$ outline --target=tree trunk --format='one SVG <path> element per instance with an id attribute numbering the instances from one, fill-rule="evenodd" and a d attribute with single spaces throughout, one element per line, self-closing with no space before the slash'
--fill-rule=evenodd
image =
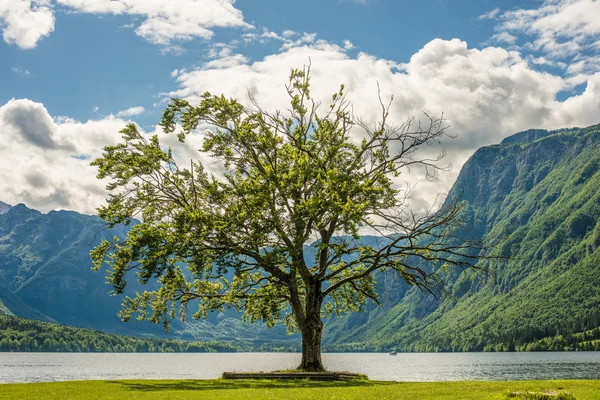
<path id="1" fill-rule="evenodd" d="M 316 372 L 325 371 L 322 361 L 321 354 L 321 343 L 323 324 L 320 313 L 320 302 L 316 300 L 315 304 L 309 305 L 306 308 L 306 312 L 304 324 L 301 329 L 302 339 L 302 360 L 300 365 L 298 368 L 305 371 Z"/>

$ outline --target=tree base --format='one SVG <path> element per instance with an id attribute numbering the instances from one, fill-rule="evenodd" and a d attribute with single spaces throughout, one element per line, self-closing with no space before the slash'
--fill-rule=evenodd
<path id="1" fill-rule="evenodd" d="M 303 372 L 326 372 L 326 371 L 323 365 L 318 363 L 309 363 L 306 365 L 300 365 L 297 369 L 298 371 Z"/>
<path id="2" fill-rule="evenodd" d="M 254 373 L 243 373 L 227 372 L 223 373 L 223 379 L 272 379 L 289 380 L 304 379 L 324 381 L 351 380 L 364 379 L 369 379 L 364 375 L 346 372 L 303 372 L 305 371 L 292 372 L 284 371 L 286 372 Z"/>

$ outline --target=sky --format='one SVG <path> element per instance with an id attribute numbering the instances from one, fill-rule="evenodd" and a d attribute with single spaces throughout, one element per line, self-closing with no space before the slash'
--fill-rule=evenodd
<path id="1" fill-rule="evenodd" d="M 379 118 L 378 85 L 384 98 L 394 97 L 390 118 L 398 126 L 410 118 L 421 119 L 426 114 L 447 117 L 451 138 L 442 143 L 453 170 L 440 175 L 438 182 L 427 182 L 414 171 L 400 177 L 413 185 L 414 207 L 427 208 L 439 193 L 447 193 L 465 161 L 481 146 L 495 144 L 514 133 L 531 128 L 582 127 L 600 123 L 600 0 L 303 0 L 0 0 L 0 200 L 10 204 L 22 203 L 45 212 L 54 209 L 68 209 L 90 214 L 106 200 L 105 182 L 98 181 L 90 162 L 101 155 L 103 146 L 119 142 L 119 131 L 129 122 L 136 122 L 146 134 L 159 133 L 164 144 L 173 147 L 178 158 L 208 160 L 196 150 L 201 146 L 202 134 L 195 135 L 180 148 L 174 135 L 162 136 L 158 123 L 163 109 L 173 96 L 195 100 L 200 92 L 223 93 L 246 103 L 249 92 L 268 110 L 286 110 L 285 86 L 290 70 L 311 63 L 313 96 L 325 103 L 343 82 L 356 114 L 373 123 Z M 219 166 L 208 161 L 208 168 L 218 172 Z"/>

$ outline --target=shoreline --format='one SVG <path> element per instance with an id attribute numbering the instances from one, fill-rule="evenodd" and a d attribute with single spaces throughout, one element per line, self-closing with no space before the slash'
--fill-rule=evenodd
<path id="1" fill-rule="evenodd" d="M 214 378 L 183 379 L 151 378 L 117 379 L 79 379 L 44 381 L 16 382 L 4 382 L 0 381 L 0 387 L 8 385 L 67 384 L 99 383 L 108 382 L 150 382 L 154 383 L 161 382 L 213 382 L 220 381 L 230 383 L 237 385 L 246 382 L 278 382 L 284 384 L 292 384 L 296 382 L 309 382 L 317 384 L 330 382 L 329 381 L 313 380 L 309 379 L 245 378 L 237 378 L 233 379 L 220 377 Z M 571 379 L 567 378 L 563 379 L 519 379 L 503 380 L 485 379 L 433 380 L 429 381 L 397 380 L 391 380 L 371 379 L 362 377 L 360 378 L 332 381 L 342 385 L 348 382 L 356 382 L 384 384 L 447 384 L 470 383 L 476 384 L 487 383 L 517 383 L 550 382 L 597 382 L 600 390 L 600 379 L 583 379 L 575 378 Z"/>

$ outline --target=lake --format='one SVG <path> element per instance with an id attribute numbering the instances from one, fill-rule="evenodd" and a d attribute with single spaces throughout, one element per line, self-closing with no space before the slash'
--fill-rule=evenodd
<path id="1" fill-rule="evenodd" d="M 217 378 L 225 371 L 268 371 L 294 368 L 300 361 L 300 354 L 295 353 L 90 353 L 0 353 L 0 383 L 78 380 L 140 379 L 206 379 Z M 600 352 L 546 352 L 542 353 L 416 353 L 392 355 L 380 353 L 327 353 L 322 356 L 328 370 L 360 372 L 375 380 L 414 381 L 486 380 L 574 379 L 600 379 Z"/>

